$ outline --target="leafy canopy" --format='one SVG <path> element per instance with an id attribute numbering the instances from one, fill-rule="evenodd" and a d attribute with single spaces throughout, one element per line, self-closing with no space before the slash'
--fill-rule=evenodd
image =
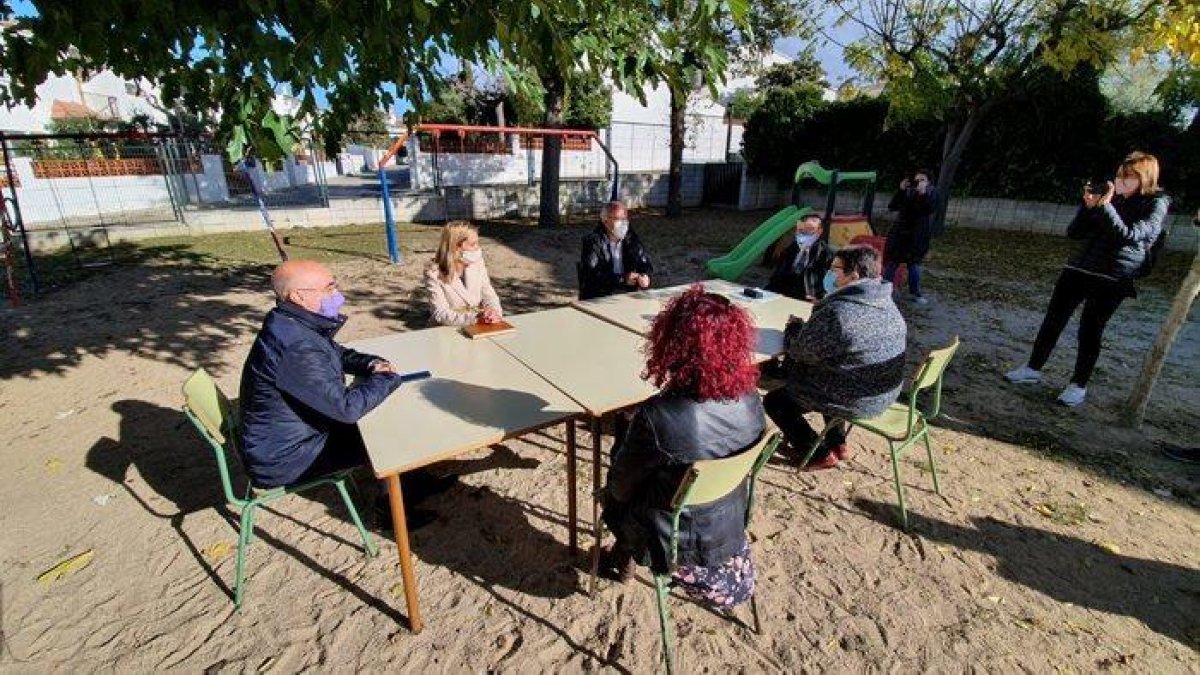
<path id="1" fill-rule="evenodd" d="M 319 136 L 336 142 L 369 110 L 388 107 L 398 96 L 420 104 L 438 80 L 438 65 L 447 55 L 499 69 L 547 63 L 564 77 L 573 72 L 614 70 L 621 84 L 640 90 L 652 45 L 645 3 L 634 0 L 496 0 L 485 4 L 466 0 L 392 0 L 388 2 L 346 2 L 342 0 L 257 0 L 239 3 L 220 3 L 209 0 L 33 0 L 36 16 L 19 17 L 0 37 L 0 58 L 10 79 L 0 84 L 0 102 L 33 104 L 37 86 L 52 74 L 95 72 L 106 67 L 129 80 L 144 77 L 160 84 L 164 102 L 180 101 L 188 111 L 221 111 L 218 135 L 226 140 L 229 156 L 237 160 L 251 147 L 268 162 L 293 147 L 297 131 L 292 121 L 271 109 L 273 94 L 285 89 L 302 101 L 298 116 L 312 121 Z M 690 17 L 700 23 L 745 4 L 745 0 L 706 1 Z M 0 0 L 0 19 L 13 18 L 11 1 Z M 329 111 L 317 115 L 317 92 L 327 96 Z"/>

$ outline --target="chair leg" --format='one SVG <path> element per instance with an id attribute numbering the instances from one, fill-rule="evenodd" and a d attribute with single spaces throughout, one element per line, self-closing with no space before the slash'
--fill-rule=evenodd
<path id="1" fill-rule="evenodd" d="M 805 456 L 803 460 L 797 467 L 797 471 L 802 471 L 804 467 L 808 465 L 817 450 L 823 442 L 828 432 L 832 429 L 833 425 L 841 423 L 841 421 L 835 419 L 826 424 L 822 431 Z"/>
<path id="2" fill-rule="evenodd" d="M 750 600 L 753 622 L 754 631 L 757 636 L 762 634 L 759 611 L 757 603 L 757 592 L 751 596 Z"/>
<path id="3" fill-rule="evenodd" d="M 667 576 L 654 574 L 654 581 L 660 621 L 660 633 L 667 675 L 671 675 L 673 671 L 673 635 L 667 602 L 669 591 L 667 583 Z"/>
<path id="4" fill-rule="evenodd" d="M 603 519 L 597 518 L 594 527 L 594 543 L 591 560 L 590 571 L 591 573 L 589 585 L 589 597 L 594 598 L 597 585 L 599 566 L 604 529 Z"/>
<path id="5" fill-rule="evenodd" d="M 242 511 L 240 515 L 238 547 L 236 561 L 236 573 L 234 591 L 235 609 L 240 611 L 244 595 L 245 581 L 245 561 L 246 551 L 252 539 L 255 511 L 258 505 L 252 501 Z"/>
<path id="6" fill-rule="evenodd" d="M 898 452 L 894 443 L 889 440 L 889 446 L 893 471 L 894 481 L 898 499 L 901 516 L 902 526 L 904 530 L 908 530 L 908 522 L 903 489 L 900 477 Z"/>
<path id="7" fill-rule="evenodd" d="M 931 471 L 935 493 L 941 496 L 936 462 L 932 453 L 931 444 L 927 426 L 923 431 L 923 439 L 927 453 L 927 457 Z"/>
<path id="8" fill-rule="evenodd" d="M 244 496 L 245 502 L 252 502 L 254 498 L 253 489 L 253 485 L 248 479 L 247 481 L 246 492 Z M 253 527 L 251 527 L 248 535 L 247 543 L 253 543 L 254 537 Z"/>
<path id="9" fill-rule="evenodd" d="M 335 482 L 336 487 L 343 500 L 352 520 L 358 531 L 363 541 L 368 556 L 373 557 L 377 555 L 378 551 L 376 546 L 363 524 L 354 502 L 351 498 L 346 485 L 347 478 L 343 477 Z"/>

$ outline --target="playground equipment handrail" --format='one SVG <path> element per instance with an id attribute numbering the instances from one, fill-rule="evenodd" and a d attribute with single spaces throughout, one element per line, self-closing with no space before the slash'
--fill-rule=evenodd
<path id="1" fill-rule="evenodd" d="M 798 183 L 805 178 L 811 178 L 821 184 L 827 186 L 832 182 L 840 183 L 850 181 L 864 181 L 875 182 L 877 178 L 877 172 L 871 171 L 850 172 L 824 168 L 818 161 L 810 161 L 802 164 L 798 167 L 794 175 L 794 183 Z"/>

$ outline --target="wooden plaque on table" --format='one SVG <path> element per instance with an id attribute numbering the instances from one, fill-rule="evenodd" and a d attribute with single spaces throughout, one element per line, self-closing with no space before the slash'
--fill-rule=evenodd
<path id="1" fill-rule="evenodd" d="M 510 333 L 516 330 L 514 326 L 502 320 L 495 323 L 477 323 L 463 327 L 462 332 L 472 339 L 477 339 Z"/>

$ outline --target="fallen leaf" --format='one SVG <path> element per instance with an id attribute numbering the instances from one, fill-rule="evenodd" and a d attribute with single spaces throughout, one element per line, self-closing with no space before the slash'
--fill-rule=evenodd
<path id="1" fill-rule="evenodd" d="M 991 596 L 987 596 L 986 599 L 991 602 L 995 603 L 999 603 L 1002 599 L 998 596 L 993 595 Z"/>
<path id="2" fill-rule="evenodd" d="M 1103 550 L 1111 554 L 1116 555 L 1120 555 L 1120 549 L 1118 545 L 1114 543 L 1106 541 L 1097 542 L 1097 546 Z"/>
<path id="3" fill-rule="evenodd" d="M 958 449 L 956 446 L 949 444 L 944 443 L 940 444 L 940 448 L 943 453 L 950 454 L 956 453 Z"/>
<path id="4" fill-rule="evenodd" d="M 109 494 L 103 494 L 92 497 L 92 501 L 99 506 L 106 506 L 113 497 L 115 495 Z"/>
<path id="5" fill-rule="evenodd" d="M 56 472 L 61 469 L 63 465 L 63 461 L 57 458 L 52 457 L 46 461 L 45 466 L 48 471 L 52 472 Z"/>
<path id="6" fill-rule="evenodd" d="M 65 411 L 61 411 L 56 414 L 56 419 L 61 420 L 72 415 L 76 413 L 76 409 L 70 409 Z"/>
<path id="7" fill-rule="evenodd" d="M 227 542 L 222 541 L 211 545 L 202 551 L 205 558 L 214 563 L 219 561 L 225 558 L 233 552 L 233 546 Z"/>
<path id="8" fill-rule="evenodd" d="M 398 582 L 390 587 L 389 594 L 394 598 L 398 598 L 403 597 L 404 593 L 404 587 L 402 582 Z"/>
<path id="9" fill-rule="evenodd" d="M 93 548 L 84 552 L 63 560 L 37 577 L 39 583 L 46 584 L 54 582 L 68 575 L 87 567 L 95 556 Z"/>

